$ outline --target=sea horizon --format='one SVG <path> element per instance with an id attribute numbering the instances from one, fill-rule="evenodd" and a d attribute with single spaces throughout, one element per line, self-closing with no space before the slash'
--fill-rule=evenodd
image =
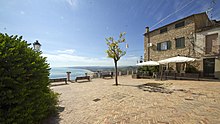
<path id="1" fill-rule="evenodd" d="M 71 80 L 73 80 L 78 76 L 84 76 L 85 74 L 86 73 L 90 75 L 91 75 L 95 72 L 100 71 L 114 71 L 114 66 L 76 66 L 72 67 L 51 67 L 50 71 L 50 75 L 49 78 L 63 78 L 67 76 L 66 72 L 71 72 L 70 74 Z M 123 70 L 124 69 L 132 69 L 137 67 L 135 66 L 119 66 L 118 68 Z"/>
<path id="2" fill-rule="evenodd" d="M 62 78 L 67 77 L 67 73 L 65 72 L 72 72 L 70 73 L 70 77 L 73 81 L 77 76 L 82 76 L 86 74 L 84 73 L 94 73 L 91 71 L 86 69 L 82 69 L 73 67 L 54 67 L 50 69 L 50 75 L 49 77 L 50 79 L 55 78 Z"/>

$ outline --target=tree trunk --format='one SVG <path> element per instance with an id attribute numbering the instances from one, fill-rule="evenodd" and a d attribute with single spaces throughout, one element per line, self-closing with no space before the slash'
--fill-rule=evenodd
<path id="1" fill-rule="evenodd" d="M 114 60 L 115 66 L 115 82 L 117 87 L 118 83 L 118 77 L 117 79 L 118 75 L 117 64 L 117 62 L 118 61 Z"/>

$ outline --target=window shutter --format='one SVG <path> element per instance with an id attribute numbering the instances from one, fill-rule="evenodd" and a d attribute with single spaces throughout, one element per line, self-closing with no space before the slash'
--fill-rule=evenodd
<path id="1" fill-rule="evenodd" d="M 179 39 L 176 39 L 176 48 L 179 48 L 180 46 L 180 44 Z"/>
<path id="2" fill-rule="evenodd" d="M 167 32 L 167 28 L 167 27 L 160 30 L 160 34 Z"/>
<path id="3" fill-rule="evenodd" d="M 157 50 L 160 51 L 161 51 L 161 43 L 157 43 Z"/>
<path id="4" fill-rule="evenodd" d="M 171 49 L 171 41 L 167 41 L 167 49 Z"/>
<path id="5" fill-rule="evenodd" d="M 182 47 L 185 47 L 185 37 L 183 37 L 182 40 Z"/>
<path id="6" fill-rule="evenodd" d="M 179 28 L 185 26 L 185 21 L 181 21 L 183 22 L 180 22 L 176 24 L 175 23 L 175 28 Z"/>
<path id="7" fill-rule="evenodd" d="M 176 48 L 184 48 L 185 46 L 185 37 L 180 37 L 182 38 L 177 38 L 176 41 Z"/>

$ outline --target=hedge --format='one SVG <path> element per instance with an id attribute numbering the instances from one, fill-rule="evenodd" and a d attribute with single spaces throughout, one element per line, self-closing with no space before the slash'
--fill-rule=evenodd
<path id="1" fill-rule="evenodd" d="M 49 65 L 46 61 L 46 58 L 41 56 L 42 52 L 37 52 L 32 49 L 26 41 L 22 40 L 22 37 L 14 36 L 8 36 L 10 35 L 0 33 L 0 124 L 17 123 L 40 123 L 42 119 L 46 118 L 47 116 L 56 111 L 57 99 L 57 94 L 50 90 L 49 85 L 49 69 L 50 71 Z"/>

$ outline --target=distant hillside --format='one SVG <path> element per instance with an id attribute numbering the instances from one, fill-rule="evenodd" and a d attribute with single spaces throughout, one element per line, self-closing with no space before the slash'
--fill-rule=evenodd
<path id="1" fill-rule="evenodd" d="M 86 69 L 94 72 L 101 71 L 114 71 L 114 67 L 112 66 L 85 66 L 81 67 L 74 67 L 77 68 L 82 69 Z M 118 70 L 121 71 L 131 70 L 135 70 L 138 68 L 135 66 L 122 66 L 118 67 Z"/>

